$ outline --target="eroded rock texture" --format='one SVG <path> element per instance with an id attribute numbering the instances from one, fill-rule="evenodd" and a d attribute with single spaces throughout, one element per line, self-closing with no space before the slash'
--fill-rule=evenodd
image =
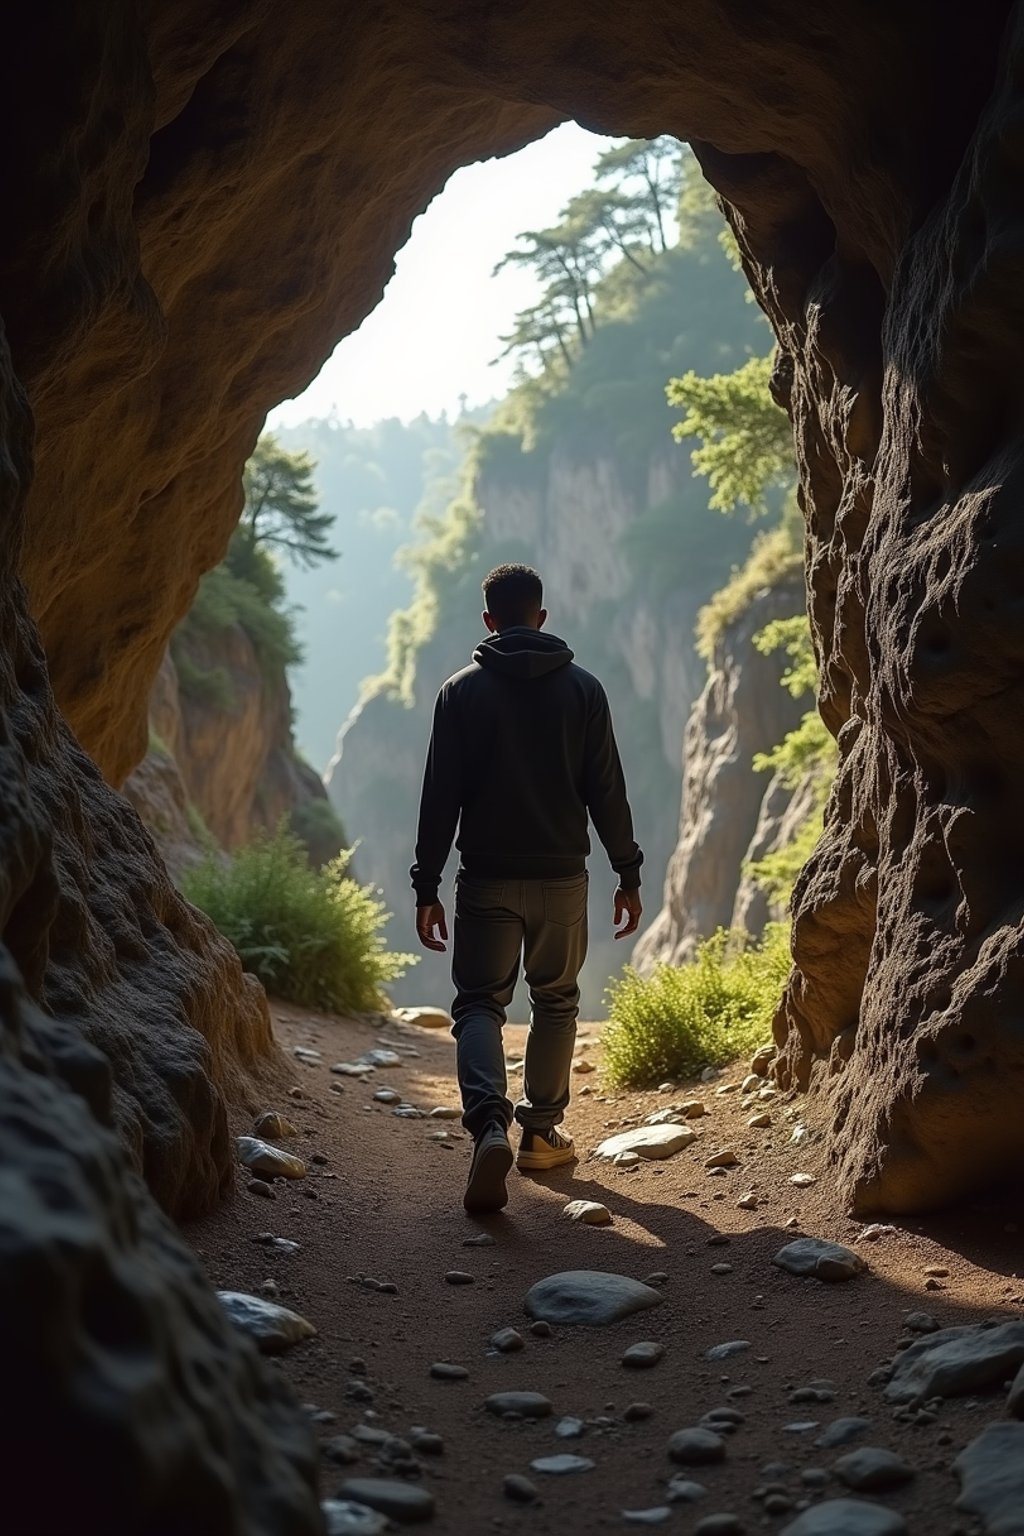
<path id="1" fill-rule="evenodd" d="M 130 1169 L 110 1123 L 110 1066 L 74 1030 L 46 1018 L 27 1002 L 9 956 L 0 963 L 0 1336 L 8 1412 L 0 1455 L 10 1528 L 26 1536 L 48 1536 L 57 1531 L 156 1532 L 188 1531 L 229 1536 L 311 1536 L 322 1529 L 315 1491 L 316 1453 L 310 1432 L 282 1375 L 265 1367 L 252 1347 L 234 1332 L 190 1252 Z M 54 1447 L 59 1447 L 61 1475 L 53 1476 Z"/>

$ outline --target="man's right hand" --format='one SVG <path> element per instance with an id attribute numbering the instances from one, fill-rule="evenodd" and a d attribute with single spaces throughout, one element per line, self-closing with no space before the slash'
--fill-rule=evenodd
<path id="1" fill-rule="evenodd" d="M 622 939 L 636 932 L 642 915 L 642 905 L 639 888 L 627 890 L 620 887 L 615 891 L 613 925 L 623 923 L 623 927 L 616 926 L 615 939 Z"/>
<path id="2" fill-rule="evenodd" d="M 416 925 L 418 937 L 423 946 L 429 950 L 445 953 L 448 936 L 444 907 L 439 901 L 431 904 L 416 907 Z"/>

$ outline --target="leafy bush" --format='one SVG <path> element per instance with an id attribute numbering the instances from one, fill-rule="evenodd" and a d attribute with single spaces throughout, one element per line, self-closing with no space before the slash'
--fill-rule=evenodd
<path id="1" fill-rule="evenodd" d="M 273 583 L 281 584 L 269 556 L 257 549 L 250 563 L 264 566 L 259 584 L 251 575 L 238 575 L 230 568 L 231 558 L 203 576 L 191 609 L 178 633 L 205 635 L 215 634 L 237 623 L 247 634 L 262 666 L 268 674 L 295 664 L 303 659 L 290 616 L 274 606 Z"/>
<path id="2" fill-rule="evenodd" d="M 795 579 L 803 569 L 803 556 L 794 538 L 791 524 L 787 521 L 780 526 L 755 538 L 748 558 L 725 586 L 715 593 L 699 614 L 697 625 L 697 649 L 708 661 L 712 658 L 715 646 L 727 627 L 743 615 L 761 591 L 777 587 Z"/>
<path id="3" fill-rule="evenodd" d="M 193 659 L 179 642 L 178 637 L 182 634 L 183 624 L 172 638 L 171 646 L 180 692 L 186 697 L 213 710 L 224 711 L 231 709 L 235 702 L 236 696 L 229 674 L 223 666 L 205 667 Z"/>
<path id="4" fill-rule="evenodd" d="M 387 951 L 381 930 L 389 915 L 371 887 L 361 887 L 345 873 L 352 854 L 346 850 L 318 872 L 310 868 L 303 843 L 282 828 L 273 836 L 263 835 L 225 861 L 211 856 L 185 873 L 183 883 L 186 896 L 208 914 L 236 950 L 245 968 L 260 978 L 270 992 L 300 1005 L 347 1013 L 369 1012 L 383 1006 L 382 985 L 400 977 L 416 957 Z"/>
<path id="5" fill-rule="evenodd" d="M 604 1034 L 606 1072 L 615 1084 L 639 1087 L 696 1074 L 705 1067 L 724 1064 L 751 1052 L 771 1038 L 771 1021 L 779 1003 L 790 966 L 787 925 L 772 924 L 758 943 L 722 930 L 701 944 L 693 961 L 678 968 L 663 963 L 646 979 L 629 966 L 608 988 L 609 1024 Z"/>

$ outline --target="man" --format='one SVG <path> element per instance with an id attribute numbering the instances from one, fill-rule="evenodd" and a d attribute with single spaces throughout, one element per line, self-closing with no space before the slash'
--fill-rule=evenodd
<path id="1" fill-rule="evenodd" d="M 417 932 L 426 949 L 444 952 L 448 936 L 444 908 L 438 898 L 440 879 L 458 824 L 460 861 L 456 890 L 452 976 L 457 993 L 453 1013 L 464 1122 L 475 1143 L 464 1203 L 471 1212 L 497 1211 L 507 1203 L 506 1177 L 514 1160 L 507 1136 L 514 1111 L 508 1098 L 502 1032 L 522 956 L 532 1005 L 522 1097 L 514 1113 L 523 1131 L 516 1165 L 525 1172 L 545 1171 L 575 1159 L 573 1141 L 559 1130 L 568 1099 L 579 1000 L 578 977 L 587 950 L 588 812 L 620 881 L 613 904 L 618 939 L 635 933 L 641 916 L 640 885 L 641 852 L 634 839 L 631 814 L 604 688 L 573 661 L 573 653 L 561 639 L 541 632 L 546 619 L 541 578 L 527 565 L 502 565 L 485 577 L 483 622 L 490 634 L 474 651 L 471 664 L 444 683 L 437 698 L 424 778 L 412 880 L 417 900 Z"/>

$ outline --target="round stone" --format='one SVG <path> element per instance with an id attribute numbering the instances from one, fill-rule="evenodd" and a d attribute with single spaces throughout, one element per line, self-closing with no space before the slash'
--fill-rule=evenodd
<path id="1" fill-rule="evenodd" d="M 872 1447 L 860 1447 L 838 1459 L 833 1470 L 840 1480 L 853 1490 L 860 1492 L 882 1492 L 903 1485 L 914 1477 L 914 1469 L 900 1457 L 887 1449 Z"/>
<path id="2" fill-rule="evenodd" d="M 302 1316 L 269 1300 L 245 1293 L 218 1291 L 217 1296 L 226 1314 L 234 1326 L 254 1340 L 259 1350 L 267 1355 L 280 1353 L 297 1343 L 318 1333 L 316 1327 Z"/>
<path id="3" fill-rule="evenodd" d="M 347 1499 L 375 1510 L 401 1524 L 418 1523 L 432 1519 L 435 1511 L 435 1498 L 429 1490 L 419 1485 L 397 1480 L 378 1478 L 352 1478 L 344 1481 L 338 1491 L 342 1499 Z"/>
<path id="4" fill-rule="evenodd" d="M 542 1474 L 559 1476 L 592 1470 L 595 1464 L 590 1458 L 565 1453 L 536 1459 L 530 1463 L 532 1470 Z"/>
<path id="5" fill-rule="evenodd" d="M 446 1362 L 434 1362 L 429 1369 L 429 1374 L 434 1379 L 450 1381 L 460 1381 L 468 1379 L 469 1373 L 464 1366 Z"/>
<path id="6" fill-rule="evenodd" d="M 696 1140 L 696 1132 L 684 1124 L 661 1124 L 644 1126 L 622 1132 L 603 1141 L 596 1147 L 596 1154 L 601 1158 L 616 1159 L 622 1154 L 633 1153 L 642 1158 L 658 1160 L 670 1157 Z"/>
<path id="7" fill-rule="evenodd" d="M 652 1367 L 663 1358 L 665 1351 L 664 1346 L 658 1341 L 643 1341 L 630 1346 L 624 1353 L 621 1360 L 622 1365 L 629 1368 L 640 1369 Z"/>
<path id="8" fill-rule="evenodd" d="M 530 1504 L 536 1502 L 540 1496 L 537 1488 L 529 1479 L 520 1474 L 513 1473 L 506 1475 L 503 1481 L 503 1490 L 505 1497 L 514 1502 L 522 1504 Z"/>
<path id="9" fill-rule="evenodd" d="M 588 1200 L 575 1200 L 570 1202 L 564 1207 L 563 1214 L 572 1221 L 588 1225 L 607 1225 L 612 1223 L 612 1217 L 610 1212 L 604 1204 Z"/>
<path id="10" fill-rule="evenodd" d="M 362 1504 L 348 1500 L 330 1499 L 322 1502 L 321 1507 L 327 1536 L 381 1536 L 389 1529 L 387 1516 Z"/>
<path id="11" fill-rule="evenodd" d="M 795 1275 L 812 1277 L 830 1283 L 849 1280 L 864 1272 L 867 1267 L 864 1261 L 850 1249 L 838 1244 L 811 1237 L 803 1237 L 786 1244 L 773 1258 L 773 1264 Z"/>
<path id="12" fill-rule="evenodd" d="M 592 1326 L 604 1326 L 661 1303 L 664 1299 L 658 1291 L 631 1278 L 613 1273 L 596 1271 L 567 1271 L 540 1280 L 528 1292 L 525 1303 L 527 1314 L 532 1318 L 555 1324 Z"/>
<path id="13" fill-rule="evenodd" d="M 256 1137 L 242 1136 L 236 1139 L 239 1161 L 253 1173 L 264 1178 L 280 1177 L 292 1179 L 300 1179 L 306 1177 L 306 1168 L 302 1160 Z"/>
<path id="14" fill-rule="evenodd" d="M 523 1418 L 536 1419 L 550 1416 L 553 1410 L 550 1400 L 540 1393 L 529 1391 L 504 1391 L 490 1395 L 485 1401 L 484 1405 L 487 1410 L 499 1417 L 510 1414 Z"/>
<path id="15" fill-rule="evenodd" d="M 704 1517 L 694 1528 L 693 1536 L 743 1536 L 744 1526 L 738 1517 L 731 1513 L 723 1512 Z"/>
<path id="16" fill-rule="evenodd" d="M 702 1465 L 713 1464 L 724 1460 L 726 1453 L 726 1444 L 720 1435 L 709 1429 L 697 1427 L 678 1431 L 671 1437 L 668 1447 L 669 1460 L 681 1465 Z"/>
<path id="17" fill-rule="evenodd" d="M 491 1338 L 490 1342 L 492 1347 L 502 1353 L 510 1353 L 522 1350 L 525 1346 L 525 1342 L 521 1334 L 515 1328 L 507 1327 L 496 1332 Z"/>
<path id="18" fill-rule="evenodd" d="M 254 1130 L 257 1137 L 275 1140 L 297 1136 L 298 1132 L 296 1128 L 286 1117 L 275 1111 L 265 1111 L 256 1118 L 254 1125 Z"/>
<path id="19" fill-rule="evenodd" d="M 474 1284 L 475 1278 L 472 1274 L 458 1270 L 451 1270 L 446 1273 L 444 1277 L 446 1283 L 453 1286 L 462 1286 Z"/>
<path id="20" fill-rule="evenodd" d="M 783 1528 L 779 1536 L 907 1536 L 907 1526 L 903 1516 L 894 1511 L 872 1503 L 849 1499 L 838 1499 L 812 1506 Z"/>

